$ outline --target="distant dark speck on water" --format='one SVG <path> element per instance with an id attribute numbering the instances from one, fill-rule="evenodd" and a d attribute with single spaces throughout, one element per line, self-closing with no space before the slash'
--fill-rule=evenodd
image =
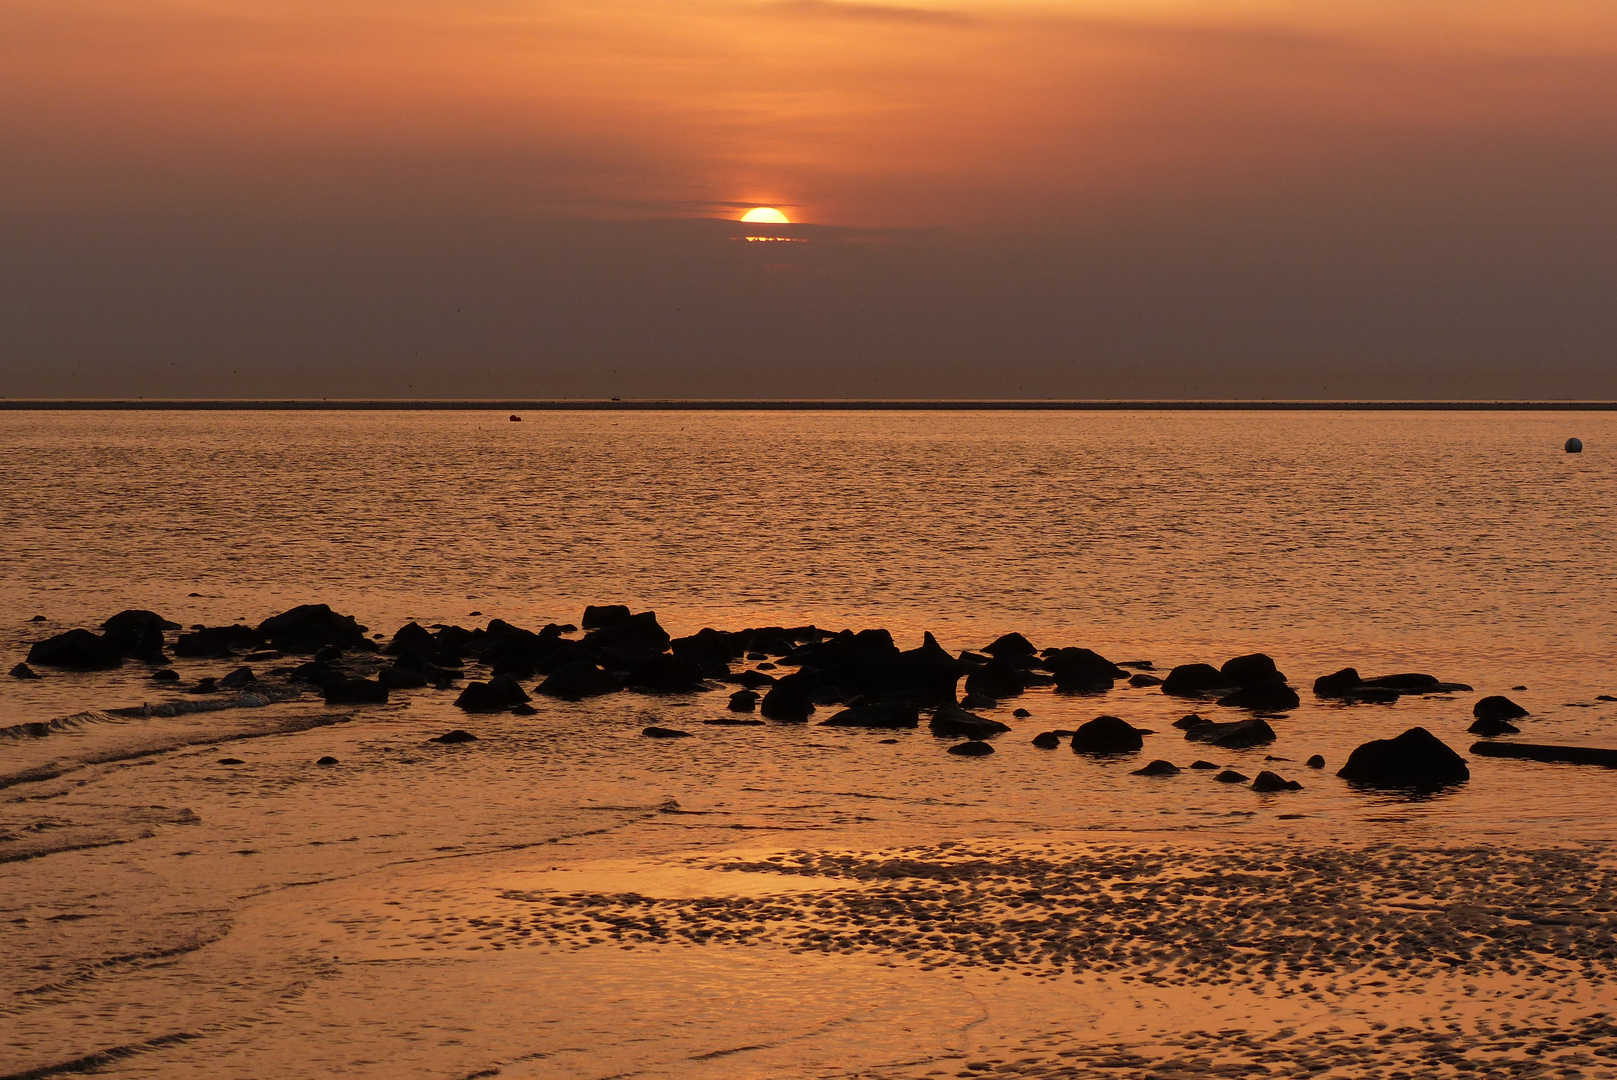
<path id="1" fill-rule="evenodd" d="M 521 422 L 523 418 L 520 415 L 512 414 L 509 417 L 509 421 L 514 422 Z"/>

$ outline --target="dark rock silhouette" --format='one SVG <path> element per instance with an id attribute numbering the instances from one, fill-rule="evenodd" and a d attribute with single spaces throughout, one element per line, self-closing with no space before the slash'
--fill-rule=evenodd
<path id="1" fill-rule="evenodd" d="M 631 616 L 630 608 L 626 605 L 616 604 L 586 606 L 580 624 L 584 630 L 592 630 L 611 626 L 628 620 Z"/>
<path id="2" fill-rule="evenodd" d="M 990 744 L 980 741 L 969 741 L 949 747 L 946 752 L 951 755 L 974 757 L 980 757 L 994 754 L 995 750 Z"/>
<path id="3" fill-rule="evenodd" d="M 41 614 L 36 614 L 28 621 L 37 623 L 47 621 L 47 617 Z M 198 594 L 191 594 L 194 596 Z"/>
<path id="4" fill-rule="evenodd" d="M 1367 679 L 1361 678 L 1357 670 L 1350 667 L 1316 679 L 1313 688 L 1316 696 L 1324 698 L 1340 698 L 1352 703 L 1389 703 L 1406 694 L 1412 694 L 1469 691 L 1471 687 L 1460 683 L 1442 682 L 1434 676 L 1423 673 L 1400 673 Z"/>
<path id="5" fill-rule="evenodd" d="M 718 726 L 764 726 L 766 721 L 754 719 L 745 719 L 738 717 L 720 717 L 704 720 L 703 724 Z"/>
<path id="6" fill-rule="evenodd" d="M 810 675 L 799 672 L 783 678 L 771 688 L 762 700 L 759 711 L 767 718 L 781 721 L 796 722 L 805 721 L 814 711 L 815 707 L 810 697 L 815 683 Z"/>
<path id="7" fill-rule="evenodd" d="M 1128 681 L 1130 686 L 1139 688 L 1143 688 L 1162 685 L 1163 680 L 1155 676 L 1142 673 L 1138 673 L 1130 677 Z"/>
<path id="8" fill-rule="evenodd" d="M 1059 747 L 1061 740 L 1060 736 L 1054 731 L 1046 731 L 1038 734 L 1032 740 L 1032 745 L 1041 749 L 1055 749 Z"/>
<path id="9" fill-rule="evenodd" d="M 1248 782 L 1249 778 L 1242 774 L 1233 770 L 1226 770 L 1219 773 L 1214 779 L 1217 782 L 1229 784 L 1242 783 Z"/>
<path id="10" fill-rule="evenodd" d="M 241 759 L 232 757 L 219 758 L 217 764 L 229 766 L 241 765 L 246 763 Z"/>
<path id="11" fill-rule="evenodd" d="M 1165 776 L 1178 775 L 1181 771 L 1178 767 L 1165 760 L 1154 760 L 1144 767 L 1134 771 L 1132 775 L 1147 776 Z"/>
<path id="12" fill-rule="evenodd" d="M 1198 697 L 1227 692 L 1236 687 L 1217 669 L 1208 664 L 1196 663 L 1174 667 L 1162 684 L 1162 692 L 1167 695 L 1186 697 Z"/>
<path id="13" fill-rule="evenodd" d="M 224 689 L 238 689 L 258 681 L 251 667 L 243 666 L 233 670 L 218 680 L 218 685 Z"/>
<path id="14" fill-rule="evenodd" d="M 1116 716 L 1101 716 L 1080 726 L 1072 737 L 1071 746 L 1075 753 L 1108 754 L 1136 752 L 1143 748 L 1143 738 L 1131 725 Z"/>
<path id="15" fill-rule="evenodd" d="M 1010 730 L 1008 726 L 1000 722 L 980 716 L 955 706 L 942 705 L 935 710 L 929 725 L 932 734 L 937 737 L 966 738 L 980 741 Z"/>
<path id="16" fill-rule="evenodd" d="M 492 678 L 487 682 L 474 681 L 467 684 L 454 703 L 456 707 L 471 713 L 493 713 L 505 711 L 516 705 L 528 702 L 531 698 L 512 677 L 503 675 Z"/>
<path id="17" fill-rule="evenodd" d="M 1001 636 L 982 651 L 996 658 L 1003 658 L 1009 660 L 1032 657 L 1037 655 L 1037 649 L 1020 633 L 1012 632 Z"/>
<path id="18" fill-rule="evenodd" d="M 822 726 L 867 728 L 876 729 L 893 729 L 916 728 L 919 723 L 918 711 L 914 707 L 900 703 L 873 703 L 846 709 L 821 722 Z"/>
<path id="19" fill-rule="evenodd" d="M 1022 672 L 1011 664 L 997 658 L 967 674 L 964 687 L 968 694 L 984 696 L 996 700 L 1018 696 L 1024 692 L 1025 686 Z"/>
<path id="20" fill-rule="evenodd" d="M 388 700 L 388 689 L 378 681 L 352 678 L 343 678 L 326 683 L 322 690 L 327 704 L 385 704 Z"/>
<path id="21" fill-rule="evenodd" d="M 990 709 L 997 707 L 998 701 L 991 697 L 980 694 L 967 694 L 959 701 L 959 707 L 969 710 Z"/>
<path id="22" fill-rule="evenodd" d="M 324 663 L 331 663 L 342 658 L 344 651 L 342 647 L 335 645 L 325 645 L 315 650 L 312 656 L 313 661 Z"/>
<path id="23" fill-rule="evenodd" d="M 1201 771 L 1217 769 L 1219 767 L 1213 763 L 1202 760 L 1198 760 L 1189 765 L 1189 769 Z"/>
<path id="24" fill-rule="evenodd" d="M 1024 708 L 1018 708 L 1012 711 L 1013 717 L 1020 719 L 1030 718 L 1032 714 L 1030 711 Z"/>
<path id="25" fill-rule="evenodd" d="M 218 627 L 202 627 L 178 636 L 172 647 L 174 655 L 186 658 L 214 658 L 228 655 L 236 648 L 256 649 L 268 643 L 265 636 L 252 628 L 240 625 Z"/>
<path id="26" fill-rule="evenodd" d="M 426 672 L 398 665 L 392 665 L 380 669 L 377 673 L 378 681 L 391 690 L 416 688 L 427 686 L 429 681 Z"/>
<path id="27" fill-rule="evenodd" d="M 765 672 L 749 670 L 728 677 L 728 681 L 746 688 L 754 690 L 773 685 L 780 679 Z"/>
<path id="28" fill-rule="evenodd" d="M 218 692 L 217 681 L 214 677 L 206 677 L 199 680 L 196 685 L 186 692 L 196 694 L 206 694 Z"/>
<path id="29" fill-rule="evenodd" d="M 1510 734 L 1519 734 L 1521 729 L 1507 720 L 1492 716 L 1478 718 L 1467 729 L 1468 733 L 1479 735 L 1485 737 L 1495 737 Z"/>
<path id="30" fill-rule="evenodd" d="M 511 714 L 519 716 L 528 716 L 537 715 L 538 710 L 528 703 L 519 703 L 510 709 Z"/>
<path id="31" fill-rule="evenodd" d="M 1274 742 L 1277 736 L 1271 726 L 1262 718 L 1230 723 L 1218 723 L 1206 721 L 1186 727 L 1186 740 L 1199 741 L 1230 749 L 1245 749 Z"/>
<path id="32" fill-rule="evenodd" d="M 1054 675 L 1057 692 L 1076 694 L 1101 693 L 1110 690 L 1116 680 L 1128 678 L 1128 672 L 1092 650 L 1074 647 L 1067 647 L 1047 652 L 1044 658 L 1044 666 Z"/>
<path id="33" fill-rule="evenodd" d="M 729 699 L 728 708 L 731 712 L 746 713 L 754 712 L 761 697 L 754 690 L 744 689 L 732 694 Z"/>
<path id="34" fill-rule="evenodd" d="M 166 620 L 152 611 L 141 609 L 130 609 L 121 612 L 106 620 L 101 627 L 105 641 L 124 656 L 148 663 L 164 663 L 164 630 L 181 630 L 180 624 Z"/>
<path id="35" fill-rule="evenodd" d="M 660 739 L 683 738 L 693 737 L 690 732 L 653 725 L 644 728 L 641 733 L 644 737 Z"/>
<path id="36" fill-rule="evenodd" d="M 1337 776 L 1369 787 L 1432 789 L 1469 780 L 1469 771 L 1464 759 L 1422 727 L 1415 727 L 1392 739 L 1375 740 L 1357 747 Z"/>
<path id="37" fill-rule="evenodd" d="M 660 693 L 686 693 L 705 689 L 700 668 L 695 661 L 666 652 L 653 657 L 633 668 L 626 679 L 626 684 L 630 689 Z"/>
<path id="38" fill-rule="evenodd" d="M 564 666 L 553 673 L 536 689 L 538 693 L 546 696 L 573 701 L 614 693 L 623 688 L 617 678 L 594 663 L 586 660 L 579 660 Z"/>
<path id="39" fill-rule="evenodd" d="M 1473 706 L 1473 715 L 1478 719 L 1512 720 L 1528 716 L 1530 712 L 1507 697 L 1495 695 L 1482 698 Z"/>
<path id="40" fill-rule="evenodd" d="M 1258 683 L 1271 682 L 1285 683 L 1286 679 L 1278 670 L 1272 658 L 1262 653 L 1254 653 L 1236 657 L 1224 663 L 1219 670 L 1221 675 L 1230 683 L 1236 686 L 1247 687 Z"/>
<path id="41" fill-rule="evenodd" d="M 1315 695 L 1321 697 L 1338 697 L 1346 690 L 1361 685 L 1363 680 L 1356 669 L 1349 667 L 1316 679 L 1313 688 Z"/>
<path id="42" fill-rule="evenodd" d="M 1302 786 L 1299 782 L 1285 780 L 1276 773 L 1269 771 L 1261 771 L 1252 784 L 1252 790 L 1262 793 L 1266 793 L 1301 790 Z"/>
<path id="43" fill-rule="evenodd" d="M 1307 759 L 1306 765 L 1311 768 L 1318 769 L 1323 769 L 1326 763 L 1324 758 L 1320 755 L 1316 754 Z"/>
<path id="44" fill-rule="evenodd" d="M 1195 713 L 1188 714 L 1173 722 L 1173 726 L 1182 730 L 1188 730 L 1213 722 Z"/>
<path id="45" fill-rule="evenodd" d="M 166 683 L 179 681 L 180 677 L 177 672 L 172 669 L 164 668 L 152 672 L 151 677 L 153 681 Z"/>
<path id="46" fill-rule="evenodd" d="M 323 756 L 316 761 L 316 766 L 333 766 L 339 764 L 339 761 L 335 756 Z"/>
<path id="47" fill-rule="evenodd" d="M 31 645 L 25 662 L 42 666 L 84 671 L 112 669 L 121 666 L 125 657 L 112 643 L 90 631 L 82 629 L 73 629 Z"/>
<path id="48" fill-rule="evenodd" d="M 325 603 L 299 606 L 263 621 L 256 629 L 282 652 L 311 654 L 326 646 L 360 650 L 376 648 L 365 636 L 367 629 L 352 617 L 336 613 Z"/>
<path id="49" fill-rule="evenodd" d="M 10 676 L 17 679 L 30 680 L 38 679 L 41 677 L 35 672 L 25 663 L 18 663 L 9 672 Z"/>
<path id="50" fill-rule="evenodd" d="M 1285 711 L 1299 707 L 1300 699 L 1295 690 L 1281 682 L 1259 681 L 1244 686 L 1218 699 L 1219 706 L 1243 708 L 1256 711 Z"/>
<path id="51" fill-rule="evenodd" d="M 456 729 L 436 737 L 428 741 L 452 745 L 478 741 L 476 736 L 462 729 Z"/>
<path id="52" fill-rule="evenodd" d="M 1578 764 L 1617 768 L 1617 750 L 1585 747 L 1521 743 L 1486 743 L 1478 742 L 1470 748 L 1471 752 L 1480 756 L 1522 759 L 1548 763 Z"/>

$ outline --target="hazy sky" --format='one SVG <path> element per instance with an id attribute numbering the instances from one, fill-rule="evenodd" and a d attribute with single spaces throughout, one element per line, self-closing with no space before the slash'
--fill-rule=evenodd
<path id="1" fill-rule="evenodd" d="M 1142 396 L 1617 396 L 1617 5 L 1607 0 L 1024 0 L 965 0 L 941 6 L 797 0 L 0 0 L 0 394 L 7 396 Z M 731 220 L 753 205 L 779 206 L 797 223 L 794 242 L 749 243 Z"/>

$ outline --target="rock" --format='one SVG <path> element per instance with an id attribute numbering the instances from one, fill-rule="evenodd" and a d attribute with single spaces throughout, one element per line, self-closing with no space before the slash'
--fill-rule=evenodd
<path id="1" fill-rule="evenodd" d="M 200 627 L 190 633 L 180 634 L 172 646 L 175 656 L 190 658 L 214 658 L 230 654 L 236 647 L 257 648 L 266 644 L 265 636 L 250 627 L 240 625 L 221 627 Z"/>
<path id="2" fill-rule="evenodd" d="M 25 663 L 19 663 L 12 668 L 9 673 L 11 677 L 24 680 L 33 680 L 38 679 L 41 677 L 35 672 Z"/>
<path id="3" fill-rule="evenodd" d="M 1032 745 L 1041 749 L 1054 749 L 1060 746 L 1061 738 L 1055 731 L 1046 731 L 1038 734 L 1032 740 Z"/>
<path id="4" fill-rule="evenodd" d="M 994 720 L 980 716 L 955 706 L 943 705 L 936 708 L 929 725 L 932 734 L 938 737 L 967 738 L 979 741 L 1010 730 L 1008 726 Z"/>
<path id="5" fill-rule="evenodd" d="M 524 702 L 513 706 L 509 711 L 514 715 L 521 716 L 528 716 L 537 715 L 538 710 L 530 704 Z"/>
<path id="6" fill-rule="evenodd" d="M 1212 770 L 1218 768 L 1216 764 L 1202 760 L 1197 760 L 1189 766 L 1190 769 L 1199 771 Z"/>
<path id="7" fill-rule="evenodd" d="M 1514 720 L 1528 716 L 1528 711 L 1507 697 L 1496 695 L 1482 698 L 1473 706 L 1473 715 L 1478 719 Z"/>
<path id="8" fill-rule="evenodd" d="M 47 618 L 41 614 L 36 614 L 28 621 L 37 623 L 47 621 Z"/>
<path id="9" fill-rule="evenodd" d="M 1001 636 L 982 651 L 996 658 L 1011 660 L 1023 659 L 1037 655 L 1037 649 L 1020 633 L 1012 632 Z"/>
<path id="10" fill-rule="evenodd" d="M 869 728 L 874 729 L 891 729 L 914 728 L 919 725 L 918 709 L 899 703 L 873 703 L 846 709 L 821 722 L 822 726 Z"/>
<path id="11" fill-rule="evenodd" d="M 764 717 L 778 721 L 795 722 L 805 721 L 814 711 L 815 707 L 811 699 L 812 681 L 806 674 L 799 672 L 785 677 L 771 687 L 762 700 L 759 710 Z"/>
<path id="12" fill-rule="evenodd" d="M 1313 688 L 1315 695 L 1319 697 L 1340 697 L 1344 691 L 1362 685 L 1362 680 L 1356 669 L 1349 667 L 1316 679 Z"/>
<path id="13" fill-rule="evenodd" d="M 462 744 L 477 740 L 476 736 L 462 729 L 457 729 L 433 738 L 429 741 L 446 744 Z"/>
<path id="14" fill-rule="evenodd" d="M 358 623 L 353 617 L 337 613 L 325 604 L 299 606 L 265 620 L 257 626 L 257 631 L 284 652 L 312 653 L 326 646 L 335 646 L 345 649 L 371 649 L 375 646 L 365 637 L 366 627 Z"/>
<path id="15" fill-rule="evenodd" d="M 1596 701 L 1607 702 L 1617 702 L 1617 696 L 1605 694 L 1596 695 Z"/>
<path id="16" fill-rule="evenodd" d="M 700 668 L 696 662 L 670 653 L 664 653 L 651 658 L 633 668 L 626 679 L 627 686 L 632 689 L 657 693 L 686 693 L 705 689 Z"/>
<path id="17" fill-rule="evenodd" d="M 1138 688 L 1143 688 L 1162 685 L 1163 681 L 1161 678 L 1143 673 L 1139 673 L 1130 677 L 1128 681 L 1130 686 Z"/>
<path id="18" fill-rule="evenodd" d="M 979 694 L 967 694 L 960 700 L 959 707 L 968 710 L 989 709 L 997 707 L 998 703 L 994 698 Z"/>
<path id="19" fill-rule="evenodd" d="M 172 669 L 164 668 L 152 672 L 151 677 L 153 681 L 164 683 L 175 682 L 179 681 L 180 677 L 177 672 Z"/>
<path id="20" fill-rule="evenodd" d="M 1072 737 L 1071 748 L 1077 753 L 1108 754 L 1136 752 L 1143 748 L 1143 738 L 1131 725 L 1116 716 L 1101 716 L 1080 726 Z"/>
<path id="21" fill-rule="evenodd" d="M 766 721 L 753 719 L 744 719 L 737 717 L 719 717 L 702 721 L 705 725 L 726 726 L 764 726 Z"/>
<path id="22" fill-rule="evenodd" d="M 228 766 L 241 765 L 245 763 L 242 759 L 232 757 L 218 758 L 218 764 Z"/>
<path id="23" fill-rule="evenodd" d="M 101 627 L 106 642 L 125 656 L 149 663 L 164 663 L 164 630 L 181 630 L 181 625 L 164 619 L 152 611 L 141 609 L 128 609 L 106 620 Z"/>
<path id="24" fill-rule="evenodd" d="M 1007 662 L 996 658 L 966 675 L 965 688 L 968 695 L 980 695 L 994 700 L 1018 696 L 1024 692 L 1025 685 L 1022 673 Z"/>
<path id="25" fill-rule="evenodd" d="M 378 682 L 392 690 L 416 688 L 427 686 L 429 681 L 425 672 L 396 665 L 391 665 L 380 669 L 377 673 Z"/>
<path id="26" fill-rule="evenodd" d="M 316 766 L 331 766 L 339 764 L 339 761 L 335 756 L 323 756 L 316 761 Z"/>
<path id="27" fill-rule="evenodd" d="M 218 680 L 218 685 L 224 689 L 238 689 L 258 681 L 251 667 L 243 666 L 233 670 Z"/>
<path id="28" fill-rule="evenodd" d="M 1523 759 L 1549 763 L 1564 763 L 1594 765 L 1617 769 L 1617 750 L 1599 748 L 1520 743 L 1478 743 L 1471 746 L 1471 752 L 1480 756 Z"/>
<path id="29" fill-rule="evenodd" d="M 1229 749 L 1245 749 L 1274 742 L 1277 737 L 1271 726 L 1262 718 L 1231 723 L 1216 723 L 1209 721 L 1189 728 L 1186 732 L 1186 741 L 1199 741 Z"/>
<path id="30" fill-rule="evenodd" d="M 212 677 L 200 678 L 195 686 L 186 692 L 197 694 L 203 694 L 214 693 L 218 691 L 217 680 Z"/>
<path id="31" fill-rule="evenodd" d="M 90 631 L 82 629 L 73 629 L 36 643 L 31 646 L 26 658 L 26 663 L 82 671 L 111 669 L 121 666 L 125 657 L 112 643 Z"/>
<path id="32" fill-rule="evenodd" d="M 1214 778 L 1216 782 L 1231 784 L 1245 783 L 1250 779 L 1246 776 L 1233 770 L 1226 770 L 1221 772 Z"/>
<path id="33" fill-rule="evenodd" d="M 1236 686 L 1247 687 L 1258 683 L 1271 682 L 1285 683 L 1286 679 L 1278 670 L 1273 660 L 1267 654 L 1253 653 L 1233 658 L 1222 665 L 1219 671 L 1226 681 Z"/>
<path id="34" fill-rule="evenodd" d="M 1569 454 L 1576 454 L 1581 453 L 1583 449 L 1583 445 L 1580 439 L 1573 437 L 1568 439 L 1564 445 L 1565 452 Z"/>
<path id="35" fill-rule="evenodd" d="M 1012 713 L 1013 717 L 1020 719 L 1030 718 L 1032 715 L 1030 711 L 1024 708 L 1017 708 Z"/>
<path id="36" fill-rule="evenodd" d="M 520 422 L 524 419 L 520 415 L 514 414 L 510 414 L 508 418 L 509 422 Z"/>
<path id="37" fill-rule="evenodd" d="M 734 676 L 729 677 L 729 681 L 745 688 L 754 690 L 773 685 L 777 682 L 778 678 L 756 670 L 742 671 Z"/>
<path id="38" fill-rule="evenodd" d="M 614 693 L 622 689 L 618 679 L 594 663 L 586 660 L 579 660 L 565 665 L 553 673 L 536 689 L 542 695 L 573 701 Z"/>
<path id="39" fill-rule="evenodd" d="M 1299 782 L 1285 780 L 1277 774 L 1270 771 L 1261 771 L 1252 784 L 1252 790 L 1262 793 L 1268 793 L 1301 790 L 1302 786 Z"/>
<path id="40" fill-rule="evenodd" d="M 680 738 L 692 737 L 691 733 L 682 730 L 668 728 L 652 725 L 644 728 L 641 733 L 644 737 L 661 739 Z"/>
<path id="41" fill-rule="evenodd" d="M 471 713 L 493 713 L 505 711 L 516 705 L 528 702 L 530 697 L 513 678 L 506 675 L 493 677 L 488 683 L 475 681 L 467 684 L 454 703 L 456 707 Z"/>
<path id="42" fill-rule="evenodd" d="M 1311 768 L 1318 769 L 1323 769 L 1326 763 L 1324 758 L 1320 755 L 1316 754 L 1307 759 L 1306 765 Z"/>
<path id="43" fill-rule="evenodd" d="M 1357 747 L 1337 775 L 1352 782 L 1372 787 L 1432 789 L 1469 780 L 1469 771 L 1463 759 L 1424 728 L 1415 727 L 1392 739 L 1375 740 Z"/>
<path id="44" fill-rule="evenodd" d="M 344 651 L 339 645 L 325 645 L 315 650 L 311 658 L 316 662 L 323 663 L 331 663 L 342 658 Z"/>
<path id="45" fill-rule="evenodd" d="M 743 689 L 732 694 L 729 699 L 728 706 L 729 711 L 740 713 L 751 713 L 756 709 L 760 696 L 754 690 Z"/>
<path id="46" fill-rule="evenodd" d="M 587 605 L 580 624 L 584 630 L 590 630 L 608 627 L 627 621 L 631 616 L 630 608 L 625 605 L 614 604 L 610 605 Z"/>
<path id="47" fill-rule="evenodd" d="M 1281 682 L 1254 682 L 1222 697 L 1217 702 L 1220 706 L 1243 708 L 1256 711 L 1284 711 L 1300 707 L 1300 698 L 1292 688 Z"/>
<path id="48" fill-rule="evenodd" d="M 990 744 L 980 741 L 969 741 L 949 747 L 946 752 L 951 755 L 977 757 L 992 755 L 996 751 Z"/>
<path id="49" fill-rule="evenodd" d="M 1044 666 L 1054 674 L 1057 692 L 1075 694 L 1091 694 L 1109 691 L 1115 680 L 1128 677 L 1128 673 L 1098 653 L 1085 648 L 1067 647 L 1048 652 L 1044 658 Z"/>
<path id="50" fill-rule="evenodd" d="M 1174 667 L 1162 684 L 1162 692 L 1173 696 L 1197 697 L 1226 692 L 1234 688 L 1233 684 L 1217 669 L 1207 664 L 1196 663 Z"/>
<path id="51" fill-rule="evenodd" d="M 1165 776 L 1178 775 L 1181 771 L 1178 767 L 1165 760 L 1154 760 L 1144 767 L 1134 771 L 1131 775 L 1148 776 Z"/>
<path id="52" fill-rule="evenodd" d="M 1486 737 L 1495 737 L 1510 734 L 1519 734 L 1521 729 L 1507 720 L 1492 716 L 1476 719 L 1467 729 L 1468 733 L 1474 734 Z"/>
<path id="53" fill-rule="evenodd" d="M 325 701 L 329 704 L 385 704 L 388 700 L 388 689 L 378 681 L 352 678 L 343 678 L 327 683 L 323 688 Z"/>
<path id="54" fill-rule="evenodd" d="M 1183 730 L 1190 730 L 1213 722 L 1197 714 L 1193 713 L 1186 715 L 1173 723 L 1173 727 Z"/>
<path id="55" fill-rule="evenodd" d="M 1344 690 L 1339 699 L 1348 704 L 1390 704 L 1396 702 L 1402 695 L 1398 689 L 1361 685 Z"/>

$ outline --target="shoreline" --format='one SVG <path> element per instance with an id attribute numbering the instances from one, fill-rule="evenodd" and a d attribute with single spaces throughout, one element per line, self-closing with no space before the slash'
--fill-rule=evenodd
<path id="1" fill-rule="evenodd" d="M 1105 412 L 1130 411 L 1261 411 L 1392 412 L 1396 411 L 1461 412 L 1617 412 L 1617 401 L 1447 400 L 1299 400 L 1050 399 L 665 399 L 146 399 L 0 399 L 0 411 L 583 411 L 712 411 L 723 412 L 904 411 Z"/>

